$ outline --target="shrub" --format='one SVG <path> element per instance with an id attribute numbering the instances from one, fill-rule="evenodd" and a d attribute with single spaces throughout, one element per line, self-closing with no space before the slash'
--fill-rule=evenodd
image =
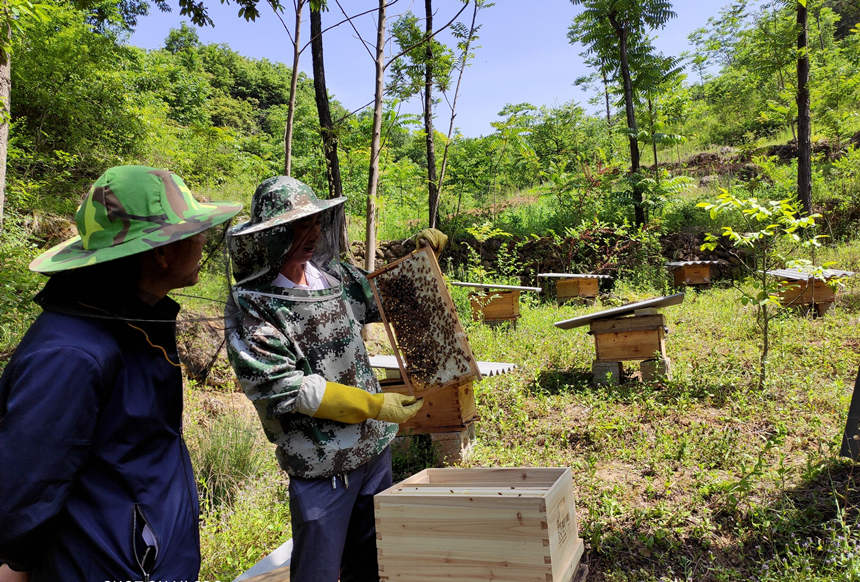
<path id="1" fill-rule="evenodd" d="M 232 501 L 238 488 L 242 482 L 260 475 L 264 470 L 269 452 L 262 446 L 258 428 L 249 419 L 231 414 L 217 416 L 205 424 L 198 424 L 195 430 L 189 430 L 190 450 L 201 496 L 213 506 L 228 504 Z"/>

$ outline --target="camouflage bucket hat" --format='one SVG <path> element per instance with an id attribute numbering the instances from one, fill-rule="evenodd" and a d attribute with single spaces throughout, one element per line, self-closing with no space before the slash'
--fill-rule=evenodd
<path id="1" fill-rule="evenodd" d="M 252 198 L 250 220 L 231 228 L 230 236 L 237 237 L 258 232 L 278 226 L 284 225 L 342 204 L 346 201 L 346 197 L 330 199 L 319 199 L 309 186 L 298 180 L 285 176 L 276 176 L 263 181 L 257 188 Z"/>
<path id="2" fill-rule="evenodd" d="M 241 209 L 241 205 L 228 203 L 203 203 L 196 201 L 181 178 L 169 171 L 142 166 L 119 166 L 108 169 L 93 185 L 79 207 L 75 217 L 79 235 L 52 248 L 35 259 L 30 265 L 30 269 L 37 272 L 50 273 L 92 265 L 135 254 L 187 238 L 228 220 Z"/>

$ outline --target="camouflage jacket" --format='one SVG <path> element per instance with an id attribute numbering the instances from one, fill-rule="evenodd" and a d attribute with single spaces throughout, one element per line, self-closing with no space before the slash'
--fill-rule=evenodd
<path id="1" fill-rule="evenodd" d="M 276 453 L 281 467 L 291 475 L 306 478 L 328 477 L 353 470 L 381 452 L 393 439 L 397 432 L 397 425 L 370 419 L 357 424 L 347 424 L 311 417 L 297 411 L 297 399 L 302 385 L 331 381 L 359 387 L 375 394 L 381 390 L 372 370 L 360 332 L 362 324 L 379 320 L 379 312 L 366 278 L 356 267 L 334 259 L 323 270 L 340 281 L 339 285 L 323 290 L 286 289 L 262 282 L 234 286 L 225 314 L 228 356 L 244 391 L 254 404 L 268 438 L 277 445 Z"/>

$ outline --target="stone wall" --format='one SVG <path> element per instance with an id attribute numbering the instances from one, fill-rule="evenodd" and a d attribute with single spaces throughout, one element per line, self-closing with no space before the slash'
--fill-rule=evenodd
<path id="1" fill-rule="evenodd" d="M 467 265 L 471 254 L 469 248 L 474 249 L 480 257 L 481 264 L 486 270 L 497 271 L 500 252 L 515 253 L 516 274 L 524 286 L 537 284 L 536 274 L 543 272 L 586 272 L 616 276 L 620 270 L 633 270 L 644 265 L 660 267 L 668 260 L 711 260 L 722 259 L 732 263 L 737 262 L 730 249 L 722 244 L 713 252 L 698 250 L 705 238 L 703 233 L 675 233 L 662 237 L 657 245 L 645 243 L 615 233 L 611 228 L 583 232 L 580 238 L 530 237 L 496 237 L 480 243 L 473 238 L 466 237 L 449 246 L 442 254 L 439 262 L 443 272 Z M 382 266 L 415 250 L 411 239 L 380 242 L 376 255 L 376 265 Z M 350 246 L 352 263 L 360 266 L 364 264 L 364 242 L 355 240 Z"/>

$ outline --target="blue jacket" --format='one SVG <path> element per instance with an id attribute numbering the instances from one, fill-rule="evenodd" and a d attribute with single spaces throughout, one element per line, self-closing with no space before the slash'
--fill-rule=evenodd
<path id="1" fill-rule="evenodd" d="M 0 560 L 18 569 L 30 569 L 32 582 L 66 580 L 103 582 L 109 580 L 197 580 L 200 563 L 197 493 L 188 452 L 181 436 L 182 383 L 175 341 L 176 303 L 165 298 L 152 308 L 138 302 L 124 312 L 131 318 L 168 321 L 121 321 L 98 317 L 99 310 L 83 316 L 46 309 L 31 326 L 0 379 Z"/>

